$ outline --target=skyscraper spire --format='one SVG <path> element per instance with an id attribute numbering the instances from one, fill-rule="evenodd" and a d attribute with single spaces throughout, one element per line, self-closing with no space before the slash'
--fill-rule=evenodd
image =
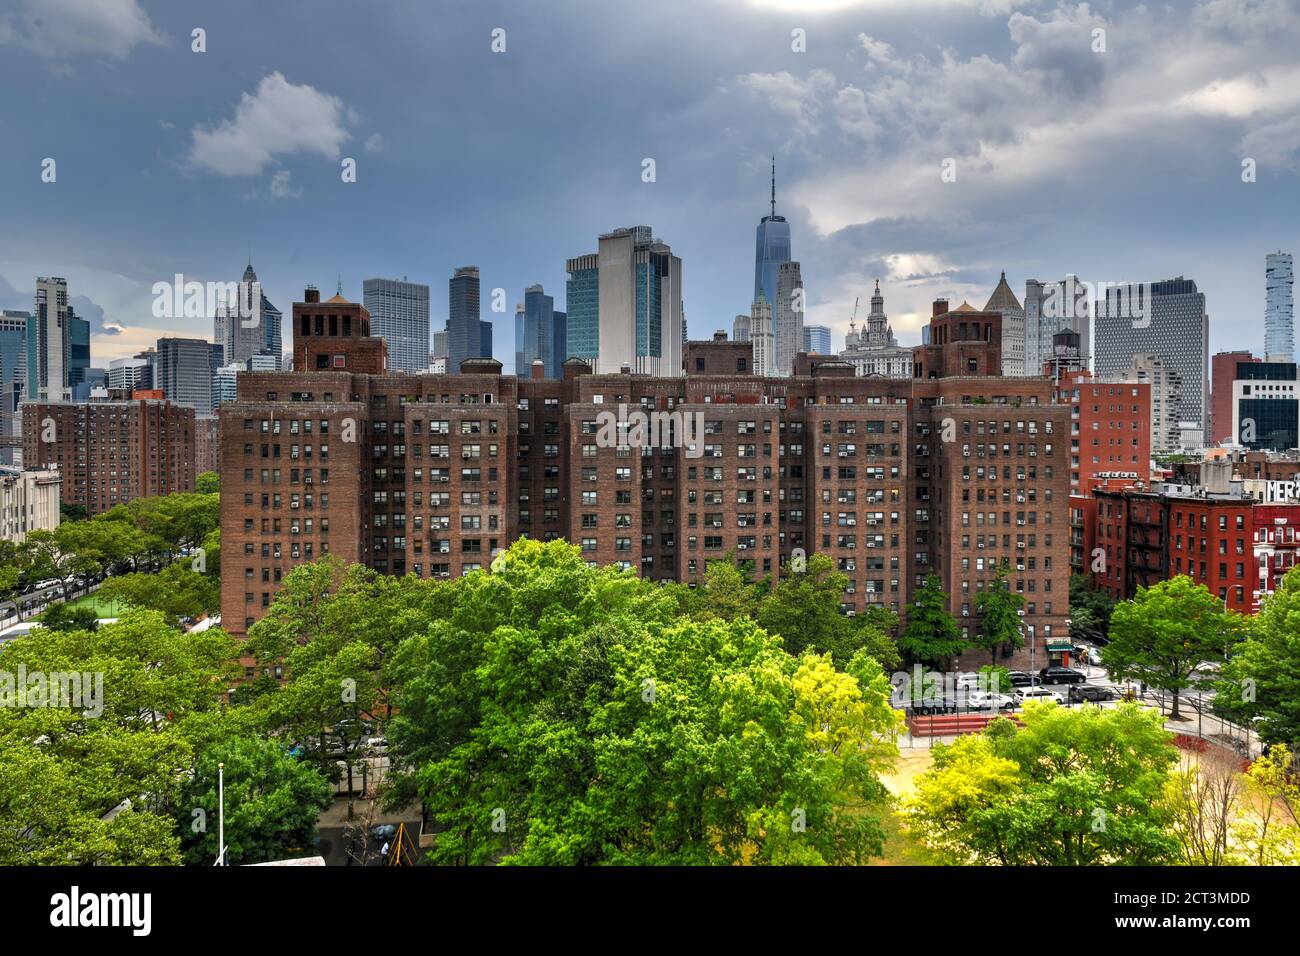
<path id="1" fill-rule="evenodd" d="M 775 157 L 773 153 L 772 159 L 771 174 L 771 214 L 774 219 L 776 215 L 775 210 Z"/>
<path id="2" fill-rule="evenodd" d="M 339 273 L 338 278 L 336 290 L 336 294 L 340 296 L 342 295 L 341 273 Z"/>

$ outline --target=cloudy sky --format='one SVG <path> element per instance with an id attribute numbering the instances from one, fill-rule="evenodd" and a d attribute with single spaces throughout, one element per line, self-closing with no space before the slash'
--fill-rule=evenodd
<path id="1" fill-rule="evenodd" d="M 1003 269 L 1019 295 L 1027 277 L 1122 282 L 1188 275 L 1208 294 L 1212 349 L 1261 348 L 1265 253 L 1296 250 L 1300 173 L 1300 2 L 1293 0 L 1062 3 L 1009 0 L 373 0 L 224 0 L 5 0 L 0 17 L 0 308 L 30 308 L 35 275 L 61 274 L 94 327 L 93 364 L 138 351 L 166 332 L 212 336 L 209 321 L 153 319 L 151 286 L 160 279 L 237 280 L 250 251 L 268 296 L 287 314 L 308 282 L 359 300 L 364 277 L 404 275 L 432 286 L 433 326 L 446 321 L 446 283 L 456 265 L 478 264 L 485 289 L 506 288 L 510 308 L 535 281 L 563 300 L 565 258 L 594 250 L 598 233 L 646 222 L 683 258 L 685 303 L 692 338 L 729 326 L 752 298 L 754 227 L 766 210 L 769 154 L 778 157 L 778 211 L 789 218 L 808 293 L 808 323 L 832 325 L 838 349 L 856 298 L 879 276 L 899 339 L 914 344 L 932 297 L 983 304 Z M 495 314 L 497 356 L 512 365 L 512 319 Z M 357 182 L 342 182 L 344 159 L 356 160 Z M 206 31 L 206 53 L 192 51 L 194 28 Z M 41 181 L 44 159 L 55 159 L 56 182 Z M 655 160 L 655 182 L 642 181 L 643 159 Z M 495 29 L 504 29 L 505 52 L 492 51 Z M 1243 161 L 1253 160 L 1256 182 L 1243 182 Z M 940 177 L 950 159 L 956 181 Z"/>

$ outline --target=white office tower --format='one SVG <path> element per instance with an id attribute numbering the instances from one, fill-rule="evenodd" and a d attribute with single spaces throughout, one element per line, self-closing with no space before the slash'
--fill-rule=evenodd
<path id="1" fill-rule="evenodd" d="M 28 338 L 35 351 L 29 354 L 28 360 L 35 374 L 28 376 L 28 399 L 44 401 L 71 400 L 71 390 L 68 384 L 67 347 L 68 323 L 68 288 L 66 279 L 59 277 L 38 277 L 36 282 L 35 305 L 31 320 L 34 325 L 35 335 Z"/>
<path id="2" fill-rule="evenodd" d="M 1293 287 L 1293 260 L 1291 254 L 1279 252 L 1266 256 L 1265 362 L 1294 362 Z"/>
<path id="3" fill-rule="evenodd" d="M 750 329 L 752 320 L 750 315 L 737 315 L 733 323 L 732 341 L 743 342 L 750 340 Z"/>
<path id="4" fill-rule="evenodd" d="M 1081 359 L 1085 368 L 1091 367 L 1091 310 L 1087 288 L 1074 275 L 1068 275 L 1064 280 L 1049 282 L 1027 279 L 1024 305 L 1025 350 L 1024 361 L 1026 375 L 1040 375 L 1044 363 L 1053 357 L 1054 337 L 1060 331 L 1067 330 L 1078 334 Z"/>
<path id="5" fill-rule="evenodd" d="M 805 306 L 805 292 L 801 276 L 800 263 L 796 261 L 780 262 L 777 277 L 777 301 L 773 315 L 775 350 L 773 376 L 788 377 L 792 375 L 795 355 L 803 349 L 803 322 Z"/>
<path id="6" fill-rule="evenodd" d="M 634 226 L 600 236 L 595 261 L 597 294 L 594 302 L 596 342 L 590 342 L 587 316 L 579 326 L 584 334 L 574 337 L 575 309 L 571 296 L 569 303 L 568 352 L 581 357 L 588 357 L 594 343 L 597 373 L 617 373 L 625 366 L 635 373 L 657 376 L 677 376 L 682 374 L 682 340 L 685 321 L 682 292 L 682 260 L 673 254 L 669 245 L 654 237 L 650 226 Z"/>
<path id="7" fill-rule="evenodd" d="M 384 338 L 387 344 L 390 372 L 422 373 L 427 367 L 430 327 L 429 313 L 430 303 L 429 285 L 410 282 L 404 277 L 400 279 L 371 278 L 363 280 L 363 304 L 370 314 L 372 334 Z"/>
<path id="8" fill-rule="evenodd" d="M 759 376 L 774 376 L 774 356 L 775 347 L 771 307 L 767 300 L 761 287 L 751 309 L 751 320 L 748 339 L 752 345 L 752 363 L 755 374 Z"/>
<path id="9" fill-rule="evenodd" d="M 142 377 L 150 380 L 148 385 L 153 386 L 149 372 L 151 367 L 149 360 L 138 357 L 120 358 L 111 360 L 108 371 L 107 385 L 108 389 L 117 389 L 134 390 L 140 386 Z"/>
<path id="10" fill-rule="evenodd" d="M 1026 326 L 1025 311 L 1009 286 L 1003 270 L 998 284 L 983 311 L 1000 313 L 1002 320 L 1001 365 L 1002 376 L 1022 377 L 1028 374 L 1041 375 L 1041 366 L 1027 374 L 1026 363 L 1025 332 Z"/>

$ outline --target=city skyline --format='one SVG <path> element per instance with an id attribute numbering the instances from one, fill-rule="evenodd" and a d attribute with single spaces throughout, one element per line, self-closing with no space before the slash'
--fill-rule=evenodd
<path id="1" fill-rule="evenodd" d="M 907 28 L 906 10 L 869 2 L 821 12 L 736 0 L 709 4 L 710 29 L 684 42 L 646 18 L 637 34 L 647 62 L 676 64 L 656 111 L 628 125 L 639 83 L 620 80 L 571 150 L 517 152 L 500 146 L 526 133 L 573 136 L 572 92 L 627 67 L 625 28 L 562 2 L 541 13 L 493 4 L 428 19 L 414 8 L 367 38 L 348 30 L 345 5 L 312 5 L 320 41 L 309 49 L 289 44 L 308 8 L 292 4 L 268 10 L 236 2 L 223 11 L 129 0 L 116 4 L 65 3 L 63 29 L 40 34 L 21 11 L 4 16 L 2 76 L 14 82 L 35 70 L 48 79 L 44 104 L 7 103 L 2 121 L 23 146 L 0 157 L 11 213 L 30 226 L 0 238 L 0 308 L 29 309 L 35 275 L 66 275 L 77 313 L 92 322 L 94 365 L 135 354 L 163 335 L 211 335 L 201 319 L 160 326 L 148 313 L 150 284 L 179 271 L 200 280 L 225 281 L 252 252 L 272 301 L 290 301 L 308 281 L 327 286 L 341 272 L 347 298 L 360 302 L 364 277 L 401 274 L 436 288 L 458 263 L 479 262 L 485 289 L 506 289 L 506 311 L 483 309 L 498 342 L 511 340 L 512 306 L 527 286 L 562 286 L 565 258 L 620 222 L 652 222 L 681 258 L 689 337 L 705 339 L 751 303 L 753 223 L 769 210 L 771 156 L 781 168 L 781 213 L 789 222 L 809 293 L 805 322 L 844 335 L 853 303 L 879 275 L 890 289 L 899 342 L 916 345 L 932 297 L 979 302 L 1004 268 L 1018 297 L 1025 278 L 1077 274 L 1112 283 L 1181 273 L 1198 281 L 1212 316 L 1210 352 L 1241 345 L 1263 352 L 1261 255 L 1292 246 L 1296 139 L 1285 118 L 1296 99 L 1288 51 L 1300 34 L 1300 15 L 1282 3 L 1236 8 L 1206 2 L 1176 13 L 1120 5 L 1101 13 L 1078 6 L 1026 2 L 992 14 L 993 5 L 935 4 L 934 31 L 923 41 Z M 472 95 L 413 120 L 408 108 L 429 79 L 401 69 L 341 75 L 324 67 L 335 58 L 396 60 L 382 49 L 432 42 L 434 35 L 458 38 L 445 62 L 420 68 L 457 76 Z M 556 31 L 579 32 L 602 54 L 555 65 Z M 425 151 L 441 124 L 474 128 L 460 152 Z M 1144 222 L 1143 242 L 1115 241 L 1114 208 Z M 1134 133 L 1148 141 L 1142 156 L 1105 150 L 1109 137 Z M 702 156 L 676 145 L 706 130 L 724 145 Z M 262 28 L 233 49 L 223 39 L 253 12 Z M 531 217 L 549 222 L 546 243 L 506 226 Z M 544 62 L 549 72 L 519 97 L 519 77 Z M 509 33 L 506 53 L 492 54 L 489 33 L 500 22 Z M 190 52 L 193 22 L 204 22 L 209 52 Z M 1105 28 L 1108 52 L 1094 54 L 1083 40 Z M 1257 182 L 1241 182 L 1241 157 L 1257 161 Z M 343 158 L 357 160 L 357 182 L 339 181 Z M 288 135 L 257 123 L 296 115 Z M 45 157 L 59 161 L 56 182 L 40 181 Z M 793 29 L 807 31 L 806 54 L 791 51 Z M 443 327 L 446 306 L 433 297 L 431 326 Z M 956 182 L 939 180 L 945 157 L 956 160 Z M 201 215 L 203 229 L 157 227 Z M 409 211 L 436 208 L 439 230 Z M 1113 106 L 1126 102 L 1131 123 L 1114 123 Z M 543 120 L 534 115 L 541 100 L 561 105 Z M 645 158 L 654 159 L 654 181 L 643 181 Z M 1156 32 L 1179 42 L 1145 44 Z"/>

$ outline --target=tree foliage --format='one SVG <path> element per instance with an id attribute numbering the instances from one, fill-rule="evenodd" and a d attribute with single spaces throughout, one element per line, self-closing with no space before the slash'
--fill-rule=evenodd
<path id="1" fill-rule="evenodd" d="M 943 667 L 969 645 L 962 636 L 956 621 L 948 611 L 948 598 L 937 575 L 927 575 L 921 588 L 916 592 L 913 603 L 907 610 L 905 623 L 898 642 L 899 649 L 909 661 L 933 667 Z"/>
<path id="2" fill-rule="evenodd" d="M 0 645 L 0 693 L 10 693 L 9 706 L 0 706 L 0 864 L 150 864 L 179 862 L 179 839 L 172 821 L 183 783 L 198 754 L 214 741 L 239 729 L 242 717 L 223 706 L 222 697 L 238 675 L 235 643 L 218 628 L 199 634 L 180 634 L 155 612 L 135 612 L 93 631 L 38 629 Z M 77 673 L 82 681 L 81 698 L 50 702 L 50 706 L 17 706 L 15 674 L 43 674 L 53 686 L 53 675 Z"/>
<path id="3" fill-rule="evenodd" d="M 589 569 L 573 546 L 524 540 L 513 545 L 490 573 L 473 574 L 444 587 L 450 603 L 424 634 L 404 642 L 386 669 L 401 691 L 388 734 L 399 764 L 410 768 L 398 783 L 423 798 L 439 831 L 432 855 L 440 863 L 857 863 L 880 851 L 884 792 L 876 775 L 895 754 L 890 735 L 897 725 L 884 672 L 864 653 L 852 658 L 853 675 L 836 670 L 827 655 L 793 656 L 747 617 L 682 620 L 673 593 L 615 568 Z"/>
<path id="4" fill-rule="evenodd" d="M 998 568 L 994 578 L 976 599 L 976 610 L 980 616 L 977 643 L 990 651 L 991 664 L 997 664 L 999 650 L 1005 648 L 1017 649 L 1025 645 L 1020 614 L 1025 604 L 1023 596 L 1011 589 L 1008 578 L 1008 564 L 1004 561 Z"/>
<path id="5" fill-rule="evenodd" d="M 202 754 L 178 807 L 177 826 L 183 836 L 183 857 L 185 864 L 211 865 L 218 857 L 218 764 L 224 764 L 226 862 L 230 865 L 241 865 L 287 858 L 311 845 L 315 836 L 318 816 L 331 803 L 332 793 L 328 782 L 309 764 L 290 756 L 285 746 L 277 740 L 240 735 L 217 743 Z"/>
<path id="6" fill-rule="evenodd" d="M 1172 719 L 1179 718 L 1179 693 L 1193 685 L 1192 676 L 1197 666 L 1206 662 L 1223 662 L 1243 634 L 1245 626 L 1240 615 L 1230 611 L 1204 587 L 1183 574 L 1147 588 L 1140 587 L 1134 599 L 1117 604 L 1111 619 L 1110 642 L 1102 651 L 1103 663 L 1114 678 L 1136 680 L 1173 694 Z"/>
<path id="7" fill-rule="evenodd" d="M 916 792 L 907 805 L 907 825 L 928 845 L 962 863 L 1016 865 L 1152 865 L 1170 861 L 1178 849 L 1169 831 L 1169 812 L 1162 798 L 1177 756 L 1159 715 L 1129 703 L 1108 710 L 1089 705 L 1069 709 L 1050 704 L 1029 703 L 1024 710 L 1021 729 L 1007 719 L 997 721 L 983 734 L 958 738 L 951 746 L 935 747 L 934 766 L 918 778 Z"/>

